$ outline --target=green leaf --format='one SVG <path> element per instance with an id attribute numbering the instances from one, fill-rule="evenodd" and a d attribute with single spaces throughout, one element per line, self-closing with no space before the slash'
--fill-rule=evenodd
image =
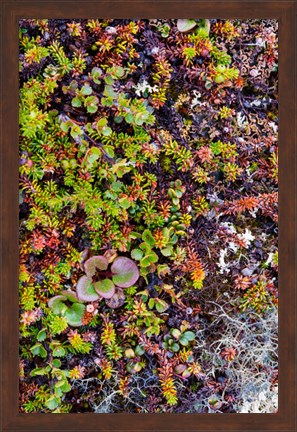
<path id="1" fill-rule="evenodd" d="M 183 333 L 183 337 L 187 339 L 188 341 L 192 341 L 194 340 L 196 335 L 195 334 L 194 332 L 190 331 L 185 331 L 187 332 Z"/>
<path id="2" fill-rule="evenodd" d="M 84 101 L 84 105 L 89 113 L 94 113 L 97 111 L 98 107 L 98 103 L 99 101 L 97 97 L 95 96 L 88 96 Z"/>
<path id="3" fill-rule="evenodd" d="M 110 85 L 106 85 L 103 92 L 104 96 L 106 96 L 110 98 L 115 99 L 117 95 L 115 91 L 114 91 L 112 86 Z"/>
<path id="4" fill-rule="evenodd" d="M 106 117 L 102 117 L 104 118 L 99 119 L 96 125 L 97 129 L 101 129 L 102 128 L 108 124 L 108 121 Z"/>
<path id="5" fill-rule="evenodd" d="M 154 306 L 155 304 L 155 302 L 154 298 L 150 298 L 149 303 L 148 301 L 148 306 L 151 310 Z"/>
<path id="6" fill-rule="evenodd" d="M 161 299 L 157 299 L 156 308 L 159 313 L 163 313 L 164 312 L 169 308 L 169 306 L 165 301 Z"/>
<path id="7" fill-rule="evenodd" d="M 171 330 L 170 332 L 173 337 L 177 339 L 179 338 L 181 334 L 180 330 L 176 329 L 171 329 Z"/>
<path id="8" fill-rule="evenodd" d="M 64 290 L 60 293 L 64 296 L 70 301 L 73 302 L 77 302 L 78 300 L 77 296 L 75 292 L 71 290 Z"/>
<path id="9" fill-rule="evenodd" d="M 161 249 L 161 251 L 162 255 L 167 257 L 172 255 L 172 249 L 171 247 L 167 247 L 163 249 Z"/>
<path id="10" fill-rule="evenodd" d="M 137 345 L 134 351 L 136 352 L 134 353 L 138 356 L 142 356 L 145 352 L 144 348 L 140 345 Z"/>
<path id="11" fill-rule="evenodd" d="M 67 300 L 67 297 L 63 295 L 58 295 L 48 300 L 48 305 L 50 309 L 52 309 L 54 314 L 58 315 L 63 313 L 67 310 L 67 306 L 63 302 Z"/>
<path id="12" fill-rule="evenodd" d="M 112 133 L 112 129 L 110 127 L 106 126 L 107 127 L 103 127 L 102 132 L 103 136 L 110 136 Z"/>
<path id="13" fill-rule="evenodd" d="M 47 369 L 45 368 L 36 368 L 34 369 L 30 372 L 30 376 L 34 377 L 35 376 L 40 376 L 47 375 L 48 373 Z"/>
<path id="14" fill-rule="evenodd" d="M 83 132 L 79 126 L 77 125 L 73 125 L 71 126 L 71 130 L 70 132 L 71 136 L 75 139 L 79 137 L 79 136 L 83 134 Z"/>
<path id="15" fill-rule="evenodd" d="M 47 356 L 47 352 L 44 347 L 40 344 L 35 344 L 34 346 L 30 348 L 30 350 L 32 353 L 33 354 L 39 356 L 43 358 L 46 358 Z"/>
<path id="16" fill-rule="evenodd" d="M 178 352 L 180 348 L 178 344 L 177 343 L 173 343 L 170 348 L 170 350 L 174 352 Z"/>
<path id="17" fill-rule="evenodd" d="M 187 346 L 189 344 L 189 340 L 185 337 L 183 335 L 179 338 L 179 341 L 183 346 Z"/>
<path id="18" fill-rule="evenodd" d="M 110 158 L 114 158 L 115 155 L 113 147 L 109 145 L 103 145 L 102 147 L 105 152 Z"/>
<path id="19" fill-rule="evenodd" d="M 92 93 L 92 88 L 87 84 L 86 84 L 81 88 L 80 93 L 85 96 L 93 94 Z"/>
<path id="20" fill-rule="evenodd" d="M 80 107 L 82 106 L 82 102 L 80 98 L 78 97 L 74 97 L 71 102 L 71 105 L 74 107 Z"/>
<path id="21" fill-rule="evenodd" d="M 140 266 L 142 267 L 146 267 L 150 266 L 151 262 L 149 256 L 147 255 L 143 257 L 140 261 Z"/>
<path id="22" fill-rule="evenodd" d="M 132 124 L 134 122 L 134 118 L 133 114 L 129 113 L 125 115 L 125 119 L 127 123 Z"/>
<path id="23" fill-rule="evenodd" d="M 42 329 L 38 332 L 37 336 L 37 340 L 40 342 L 44 341 L 46 338 L 46 329 Z"/>
<path id="24" fill-rule="evenodd" d="M 122 288 L 127 288 L 133 285 L 138 280 L 139 276 L 139 271 L 137 266 L 134 261 L 128 258 L 124 257 L 117 257 L 111 266 L 111 270 L 113 274 L 112 279 L 114 284 Z"/>
<path id="25" fill-rule="evenodd" d="M 60 399 L 53 395 L 54 396 L 52 396 L 48 399 L 47 400 L 45 403 L 46 407 L 50 409 L 51 410 L 53 410 L 57 408 L 60 402 Z"/>
<path id="26" fill-rule="evenodd" d="M 130 208 L 132 204 L 131 202 L 128 198 L 122 197 L 124 198 L 120 198 L 118 201 L 121 207 L 125 209 L 129 208 L 129 206 Z"/>
<path id="27" fill-rule="evenodd" d="M 59 346 L 55 347 L 52 351 L 53 358 L 54 357 L 63 357 L 67 354 L 66 353 L 65 349 L 61 346 Z"/>
<path id="28" fill-rule="evenodd" d="M 139 249 L 133 249 L 131 252 L 131 257 L 135 260 L 139 261 L 143 256 L 143 252 Z"/>
<path id="29" fill-rule="evenodd" d="M 58 359 L 53 359 L 52 363 L 55 368 L 60 368 L 61 366 L 61 361 Z"/>
<path id="30" fill-rule="evenodd" d="M 90 278 L 86 276 L 82 276 L 78 281 L 77 283 L 76 290 L 79 300 L 87 302 L 91 302 L 97 300 L 98 300 L 98 295 L 95 290 L 91 280 Z"/>
<path id="31" fill-rule="evenodd" d="M 150 231 L 146 229 L 143 233 L 142 236 L 142 240 L 148 244 L 152 247 L 155 245 L 155 240 Z"/>
<path id="32" fill-rule="evenodd" d="M 65 122 L 61 122 L 60 124 L 60 127 L 63 132 L 67 133 L 71 125 L 69 121 Z"/>
<path id="33" fill-rule="evenodd" d="M 82 318 L 84 314 L 85 310 L 85 305 L 78 303 L 73 303 L 73 305 L 66 311 L 65 316 L 69 325 L 76 327 L 82 325 Z M 98 294 L 97 297 L 98 299 Z"/>
<path id="34" fill-rule="evenodd" d="M 114 295 L 115 291 L 115 286 L 113 282 L 109 279 L 105 279 L 101 281 L 99 281 L 94 283 L 94 287 L 96 291 L 101 297 L 109 299 Z"/>
<path id="35" fill-rule="evenodd" d="M 154 263 L 158 261 L 158 255 L 155 253 L 151 251 L 148 256 L 150 263 Z"/>
<path id="36" fill-rule="evenodd" d="M 55 389 L 60 389 L 61 393 L 60 396 L 64 393 L 69 391 L 71 390 L 71 386 L 68 382 L 67 379 L 63 379 L 59 381 L 55 384 Z"/>
<path id="37" fill-rule="evenodd" d="M 104 80 L 106 83 L 106 84 L 110 85 L 114 84 L 115 81 L 111 75 L 106 75 L 104 79 Z"/>
<path id="38" fill-rule="evenodd" d="M 158 277 L 160 277 L 164 276 L 169 273 L 170 273 L 170 267 L 169 269 L 168 265 L 164 264 L 159 264 L 157 268 Z"/>
<path id="39" fill-rule="evenodd" d="M 125 75 L 125 71 L 123 67 L 119 66 L 115 66 L 112 71 L 113 75 L 117 77 L 117 78 L 121 78 Z"/>

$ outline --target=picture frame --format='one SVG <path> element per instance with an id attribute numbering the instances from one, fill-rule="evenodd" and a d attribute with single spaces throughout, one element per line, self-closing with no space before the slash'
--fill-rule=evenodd
<path id="1" fill-rule="evenodd" d="M 49 431 L 170 431 L 296 431 L 296 192 L 296 1 L 197 1 L 149 1 L 141 0 L 87 1 L 55 0 L 42 2 L 33 0 L 1 1 L 1 17 L 1 164 L 1 247 L 2 251 L 1 276 L 2 388 L 2 432 Z M 277 414 L 226 414 L 222 416 L 202 414 L 103 414 L 99 416 L 93 413 L 79 414 L 23 414 L 18 412 L 18 332 L 18 214 L 18 50 L 18 23 L 21 18 L 94 18 L 186 18 L 191 17 L 212 18 L 273 18 L 279 20 L 279 140 L 280 144 L 279 159 L 279 277 L 280 294 L 279 299 L 279 408 Z"/>

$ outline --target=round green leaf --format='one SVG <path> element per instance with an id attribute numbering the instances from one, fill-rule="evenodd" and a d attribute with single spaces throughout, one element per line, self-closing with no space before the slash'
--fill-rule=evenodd
<path id="1" fill-rule="evenodd" d="M 149 230 L 145 230 L 142 235 L 142 240 L 150 246 L 153 247 L 155 244 L 155 240 L 150 231 Z"/>
<path id="2" fill-rule="evenodd" d="M 37 339 L 40 343 L 41 342 L 45 340 L 47 335 L 46 333 L 46 329 L 42 329 L 38 332 L 37 337 Z"/>
<path id="3" fill-rule="evenodd" d="M 84 314 L 85 310 L 85 305 L 78 303 L 74 303 L 71 307 L 66 310 L 65 316 L 69 325 L 76 327 L 82 325 L 82 318 Z M 98 299 L 98 294 L 97 297 Z"/>
<path id="4" fill-rule="evenodd" d="M 92 284 L 92 280 L 86 276 L 82 276 L 79 280 L 77 284 L 76 290 L 79 300 L 87 302 L 91 302 L 97 300 L 98 300 L 98 295 L 95 290 L 93 285 Z"/>
<path id="5" fill-rule="evenodd" d="M 74 97 L 71 102 L 72 106 L 75 107 L 81 107 L 82 104 L 81 99 L 77 98 L 79 97 Z"/>
<path id="6" fill-rule="evenodd" d="M 189 343 L 189 341 L 186 337 L 182 336 L 179 338 L 179 342 L 184 346 L 187 346 Z"/>
<path id="7" fill-rule="evenodd" d="M 178 344 L 177 343 L 173 343 L 170 348 L 170 350 L 174 352 L 178 352 L 180 348 Z"/>
<path id="8" fill-rule="evenodd" d="M 115 291 L 115 286 L 113 282 L 109 279 L 104 279 L 104 280 L 94 283 L 94 287 L 96 291 L 101 297 L 109 299 L 110 298 L 114 295 Z"/>
<path id="9" fill-rule="evenodd" d="M 188 341 L 192 341 L 194 340 L 196 335 L 195 334 L 194 332 L 190 331 L 185 331 L 187 332 L 183 333 L 183 337 L 187 339 Z"/>
<path id="10" fill-rule="evenodd" d="M 51 410 L 52 410 L 56 409 L 59 404 L 60 400 L 56 397 L 55 396 L 51 396 L 45 403 L 46 407 L 50 409 Z"/>
<path id="11" fill-rule="evenodd" d="M 87 96 L 87 95 L 91 95 L 92 93 L 92 88 L 87 84 L 85 84 L 81 89 L 80 91 L 82 95 Z"/>
<path id="12" fill-rule="evenodd" d="M 138 261 L 139 260 L 143 257 L 143 252 L 139 249 L 134 249 L 131 251 L 131 255 L 133 259 Z"/>
<path id="13" fill-rule="evenodd" d="M 48 307 L 52 309 L 54 314 L 59 315 L 57 314 L 62 314 L 67 308 L 67 307 L 64 303 L 67 299 L 67 297 L 63 295 L 58 295 L 48 300 Z"/>
<path id="14" fill-rule="evenodd" d="M 30 348 L 30 350 L 32 353 L 33 354 L 39 356 L 43 358 L 46 358 L 47 356 L 47 352 L 43 346 L 42 344 L 38 343 L 34 345 L 34 346 Z"/>
<path id="15" fill-rule="evenodd" d="M 134 353 L 138 356 L 142 356 L 145 352 L 144 348 L 140 345 L 137 345 L 134 351 L 136 352 Z"/>
<path id="16" fill-rule="evenodd" d="M 115 285 L 123 288 L 127 288 L 131 286 L 138 280 L 139 276 L 139 271 L 137 265 L 130 259 L 126 257 L 117 257 L 111 266 L 111 270 L 113 274 L 112 279 Z"/>
<path id="17" fill-rule="evenodd" d="M 156 308 L 159 313 L 162 313 L 166 311 L 169 307 L 169 306 L 165 301 L 161 299 L 157 299 L 156 302 Z"/>
<path id="18" fill-rule="evenodd" d="M 59 347 L 55 347 L 52 352 L 54 358 L 55 357 L 61 357 L 65 356 L 66 352 L 64 348 L 61 346 L 57 346 Z"/>

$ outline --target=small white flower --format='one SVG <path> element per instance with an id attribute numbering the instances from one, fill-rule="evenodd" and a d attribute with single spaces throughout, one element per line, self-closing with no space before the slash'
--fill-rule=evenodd
<path id="1" fill-rule="evenodd" d="M 92 313 L 94 310 L 94 306 L 92 304 L 88 304 L 86 308 L 87 312 Z"/>

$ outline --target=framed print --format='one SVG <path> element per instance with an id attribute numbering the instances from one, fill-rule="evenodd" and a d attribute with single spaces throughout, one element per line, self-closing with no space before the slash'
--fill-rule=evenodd
<path id="1" fill-rule="evenodd" d="M 1 55 L 1 156 L 2 252 L 1 271 L 2 367 L 2 431 L 68 430 L 89 431 L 140 431 L 255 430 L 296 431 L 296 145 L 296 1 L 241 1 L 219 2 L 187 1 L 50 1 L 23 1 L 2 1 Z"/>

